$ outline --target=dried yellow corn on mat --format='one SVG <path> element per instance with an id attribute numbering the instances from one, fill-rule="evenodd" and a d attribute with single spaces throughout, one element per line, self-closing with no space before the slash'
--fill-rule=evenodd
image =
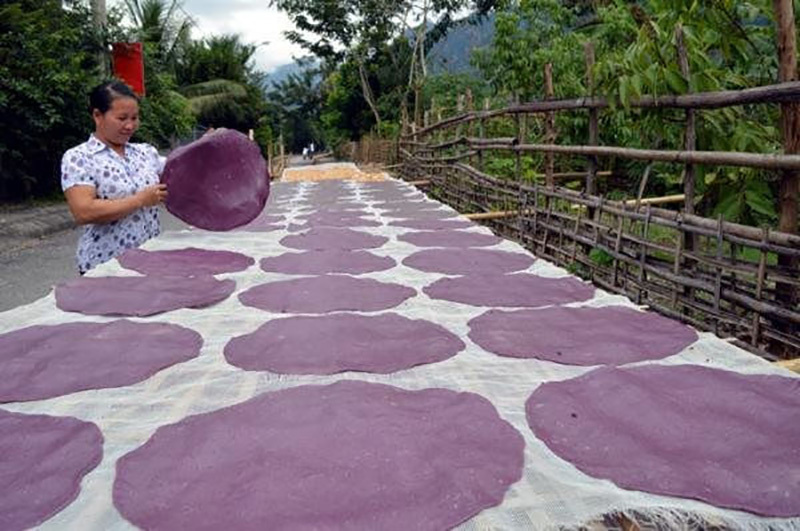
<path id="1" fill-rule="evenodd" d="M 286 182 L 311 181 L 338 180 L 349 180 L 365 182 L 383 181 L 388 177 L 385 172 L 366 168 L 362 169 L 351 163 L 330 163 L 312 166 L 305 166 L 293 168 L 286 168 L 283 172 L 280 180 Z"/>

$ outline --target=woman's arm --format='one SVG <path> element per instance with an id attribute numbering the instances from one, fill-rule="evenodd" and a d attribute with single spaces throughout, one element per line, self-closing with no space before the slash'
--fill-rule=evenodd
<path id="1" fill-rule="evenodd" d="M 167 197 L 166 184 L 157 184 L 149 186 L 130 196 L 119 199 L 100 199 L 96 197 L 96 190 L 94 186 L 84 185 L 72 186 L 64 192 L 71 212 L 77 224 L 100 224 L 109 223 L 123 218 L 138 209 L 143 207 L 156 205 Z"/>

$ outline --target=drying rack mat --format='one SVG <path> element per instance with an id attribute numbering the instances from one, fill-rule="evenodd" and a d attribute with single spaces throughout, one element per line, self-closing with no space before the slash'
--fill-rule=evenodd
<path id="1" fill-rule="evenodd" d="M 469 339 L 467 322 L 490 309 L 428 298 L 421 289 L 444 276 L 402 266 L 402 259 L 420 250 L 396 237 L 414 230 L 396 226 L 376 206 L 382 191 L 415 190 L 401 181 L 391 180 L 375 183 L 344 181 L 275 183 L 266 214 L 272 207 L 286 213 L 282 229 L 259 233 L 242 231 L 221 233 L 193 230 L 166 233 L 142 246 L 148 251 L 190 247 L 235 251 L 254 258 L 256 263 L 244 271 L 217 276 L 236 280 L 236 294 L 213 306 L 198 310 L 182 309 L 134 321 L 174 323 L 198 331 L 205 340 L 199 357 L 165 369 L 143 382 L 122 388 L 86 391 L 47 400 L 2 405 L 5 410 L 23 413 L 71 416 L 97 424 L 105 438 L 103 461 L 83 479 L 80 495 L 74 502 L 42 525 L 41 529 L 122 530 L 134 527 L 122 518 L 111 501 L 116 461 L 146 442 L 158 427 L 176 422 L 189 415 L 212 411 L 244 401 L 261 393 L 306 384 L 324 384 L 349 379 L 382 383 L 408 389 L 443 388 L 477 393 L 489 400 L 503 418 L 512 424 L 525 439 L 525 467 L 522 479 L 510 487 L 501 505 L 485 510 L 457 528 L 461 530 L 522 530 L 580 526 L 612 511 L 643 515 L 658 526 L 688 528 L 691 521 L 700 526 L 717 524 L 736 529 L 800 529 L 800 519 L 765 518 L 743 512 L 721 509 L 702 502 L 621 489 L 609 481 L 590 477 L 557 456 L 533 435 L 526 422 L 525 402 L 539 384 L 574 378 L 593 368 L 563 365 L 541 360 L 504 358 L 487 352 Z M 419 294 L 387 312 L 440 324 L 467 344 L 466 349 L 448 360 L 384 375 L 349 372 L 331 376 L 291 375 L 244 371 L 227 363 L 222 350 L 230 338 L 251 333 L 271 319 L 285 316 L 242 305 L 236 295 L 265 282 L 299 277 L 263 272 L 257 261 L 293 251 L 278 242 L 289 234 L 284 227 L 323 205 L 317 190 L 362 203 L 373 219 L 381 220 L 381 226 L 357 229 L 390 240 L 372 253 L 396 259 L 396 268 L 358 276 L 413 287 Z M 697 341 L 671 357 L 641 364 L 695 364 L 753 374 L 794 375 L 707 333 L 700 333 Z M 40 300 L 0 314 L 0 333 L 38 324 L 73 322 L 106 322 L 109 318 L 80 315 L 57 309 L 52 292 Z M 628 299 L 598 290 L 590 300 L 569 305 L 597 307 L 612 305 L 635 307 Z M 554 278 L 569 276 L 566 271 L 540 259 L 522 272 Z M 90 272 L 88 276 L 137 275 L 112 260 Z M 489 248 L 521 253 L 528 252 L 514 242 L 506 241 Z M 466 230 L 490 235 L 489 229 L 476 225 Z"/>

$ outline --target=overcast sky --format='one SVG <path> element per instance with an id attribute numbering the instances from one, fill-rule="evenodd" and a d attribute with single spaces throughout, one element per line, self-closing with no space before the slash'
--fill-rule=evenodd
<path id="1" fill-rule="evenodd" d="M 293 56 L 301 57 L 306 54 L 301 48 L 287 41 L 282 32 L 293 27 L 285 14 L 269 6 L 269 0 L 183 0 L 183 10 L 195 20 L 195 26 L 192 33 L 194 38 L 232 33 L 239 33 L 243 42 L 251 44 L 268 43 L 258 47 L 255 54 L 256 65 L 259 70 L 270 72 L 276 67 L 293 61 Z"/>

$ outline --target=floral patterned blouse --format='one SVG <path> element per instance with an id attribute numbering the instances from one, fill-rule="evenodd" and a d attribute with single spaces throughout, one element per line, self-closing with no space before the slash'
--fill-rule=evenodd
<path id="1" fill-rule="evenodd" d="M 87 141 L 66 151 L 62 159 L 61 172 L 61 184 L 64 191 L 76 185 L 89 185 L 95 188 L 97 197 L 101 199 L 117 199 L 127 197 L 150 185 L 157 184 L 164 165 L 164 160 L 152 145 L 140 143 L 128 143 L 125 148 L 125 157 L 121 156 L 92 135 Z M 86 225 L 79 241 L 77 253 L 77 265 L 81 274 L 117 256 L 129 248 L 137 246 L 161 233 L 157 207 L 143 207 L 112 223 Z"/>

